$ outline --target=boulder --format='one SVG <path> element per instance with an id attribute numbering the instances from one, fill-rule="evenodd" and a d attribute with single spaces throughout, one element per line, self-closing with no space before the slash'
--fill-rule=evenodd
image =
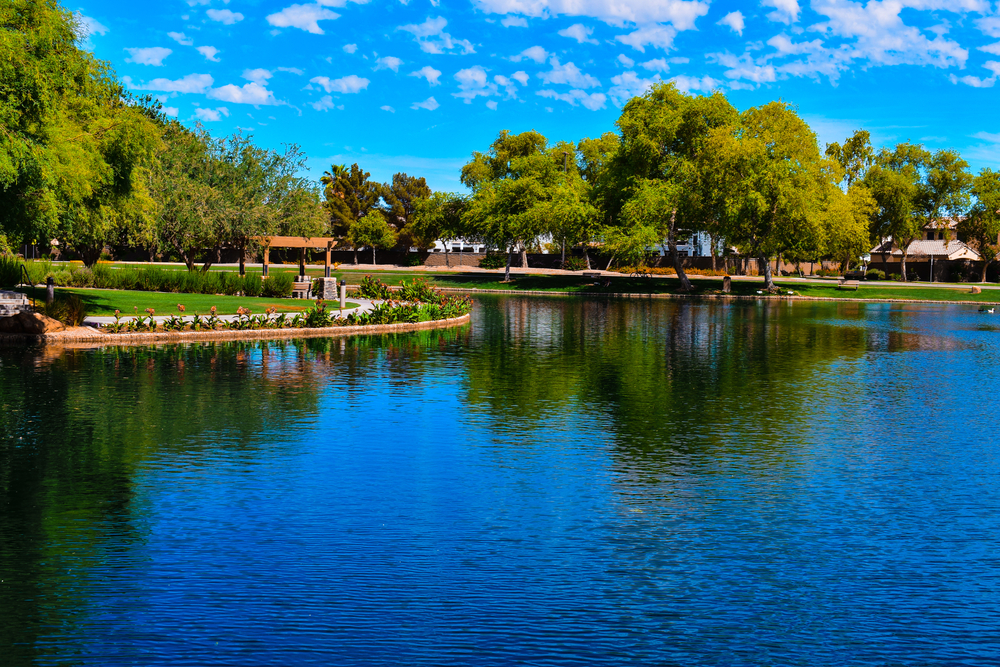
<path id="1" fill-rule="evenodd" d="M 67 328 L 59 321 L 38 313 L 23 311 L 18 314 L 0 319 L 0 333 L 44 334 L 59 331 L 63 331 Z"/>
<path id="2" fill-rule="evenodd" d="M 981 288 L 977 286 L 973 286 L 971 289 L 971 293 L 974 294 L 979 294 L 982 292 Z"/>

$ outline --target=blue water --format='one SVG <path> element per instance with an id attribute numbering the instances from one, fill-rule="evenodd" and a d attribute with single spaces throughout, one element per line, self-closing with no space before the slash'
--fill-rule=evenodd
<path id="1" fill-rule="evenodd" d="M 344 340 L 77 351 L 0 348 L 0 663 L 15 665 L 620 665 L 979 665 L 1000 663 L 1000 468 L 995 454 L 1000 321 L 967 307 L 809 303 L 734 304 L 497 297 L 478 299 L 472 324 L 458 330 Z"/>

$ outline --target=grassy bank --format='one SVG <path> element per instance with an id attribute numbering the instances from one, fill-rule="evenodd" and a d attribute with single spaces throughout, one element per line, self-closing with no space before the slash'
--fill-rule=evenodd
<path id="1" fill-rule="evenodd" d="M 188 315 L 198 314 L 203 315 L 208 314 L 212 306 L 216 307 L 219 315 L 236 314 L 239 307 L 249 308 L 254 314 L 264 313 L 267 308 L 273 307 L 279 312 L 301 312 L 313 306 L 315 301 L 300 299 L 276 299 L 196 294 L 181 294 L 135 291 L 74 288 L 56 288 L 56 295 L 76 295 L 87 305 L 87 314 L 96 316 L 113 315 L 116 308 L 120 310 L 123 316 L 133 316 L 137 308 L 139 314 L 144 315 L 147 308 L 153 308 L 157 315 L 179 315 L 178 304 L 183 304 Z M 26 292 L 34 298 L 44 299 L 44 289 L 37 288 Z M 355 308 L 357 303 L 347 303 L 348 308 Z"/>

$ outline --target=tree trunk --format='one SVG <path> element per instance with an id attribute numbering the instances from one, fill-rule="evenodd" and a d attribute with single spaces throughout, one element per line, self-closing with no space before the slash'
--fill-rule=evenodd
<path id="1" fill-rule="evenodd" d="M 239 250 L 239 276 L 245 276 L 246 249 L 245 246 L 241 246 Z"/>
<path id="2" fill-rule="evenodd" d="M 773 276 L 770 264 L 769 259 L 762 255 L 761 254 L 758 261 L 762 263 L 765 287 L 768 291 L 774 291 L 777 289 L 773 281 Z"/>
<path id="3" fill-rule="evenodd" d="M 375 246 L 372 247 L 373 259 L 373 266 L 377 265 L 376 258 L 376 250 Z"/>
<path id="4" fill-rule="evenodd" d="M 565 239 L 563 239 L 561 246 L 561 261 L 560 268 L 565 269 L 566 254 L 565 253 Z"/>
<path id="5" fill-rule="evenodd" d="M 100 258 L 104 248 L 100 246 L 88 246 L 80 248 L 80 254 L 85 264 L 88 268 L 92 268 Z"/>
<path id="6" fill-rule="evenodd" d="M 670 225 L 668 237 L 668 245 L 676 273 L 681 284 L 680 289 L 681 292 L 691 292 L 693 288 L 683 268 L 683 263 L 677 250 L 677 246 L 675 234 L 676 230 L 676 209 L 671 214 Z"/>
<path id="7" fill-rule="evenodd" d="M 714 235 L 709 234 L 710 242 L 710 251 L 712 263 L 712 267 L 713 275 L 717 270 L 717 257 L 716 240 Z"/>
<path id="8" fill-rule="evenodd" d="M 510 282 L 510 264 L 511 266 L 510 258 L 513 251 L 513 245 L 509 246 L 506 246 L 506 261 L 504 278 L 503 282 L 508 283 Z"/>
<path id="9" fill-rule="evenodd" d="M 606 271 L 610 270 L 610 268 L 613 262 L 615 256 L 616 255 L 612 254 L 607 263 L 605 270 Z"/>
<path id="10" fill-rule="evenodd" d="M 527 250 L 525 245 L 523 243 L 521 246 L 521 267 L 526 269 L 528 266 Z"/>
<path id="11" fill-rule="evenodd" d="M 357 247 L 353 247 L 353 255 L 354 265 L 358 265 L 359 261 L 358 260 L 358 252 Z"/>
<path id="12" fill-rule="evenodd" d="M 221 246 L 217 246 L 206 255 L 206 259 L 203 264 L 201 269 L 202 273 L 207 273 L 214 262 L 212 258 L 213 254 L 218 258 L 221 254 Z"/>
<path id="13" fill-rule="evenodd" d="M 984 260 L 983 269 L 982 267 L 981 284 L 986 282 L 987 271 L 990 261 Z"/>
<path id="14" fill-rule="evenodd" d="M 444 246 L 445 248 L 446 262 L 446 266 L 450 268 L 450 259 L 449 248 L 447 244 L 445 242 Z"/>
<path id="15" fill-rule="evenodd" d="M 591 265 L 587 246 L 588 245 L 584 244 L 583 251 L 583 258 L 585 262 L 585 267 L 587 271 L 591 270 Z"/>
<path id="16" fill-rule="evenodd" d="M 904 249 L 901 256 L 901 278 L 902 282 L 909 282 L 906 274 L 906 262 L 907 254 Z"/>

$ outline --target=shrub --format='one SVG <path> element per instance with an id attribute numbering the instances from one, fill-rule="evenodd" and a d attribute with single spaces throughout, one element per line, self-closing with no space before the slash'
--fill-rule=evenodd
<path id="1" fill-rule="evenodd" d="M 828 269 L 820 268 L 815 271 L 815 275 L 823 277 L 839 277 L 841 274 L 838 269 Z"/>
<path id="2" fill-rule="evenodd" d="M 242 289 L 244 296 L 255 297 L 261 296 L 263 289 L 263 282 L 260 276 L 253 274 L 248 274 L 243 277 L 242 282 L 243 282 Z"/>
<path id="3" fill-rule="evenodd" d="M 436 302 L 439 298 L 438 292 L 433 288 L 423 278 L 414 278 L 412 282 L 408 284 L 405 280 L 400 280 L 400 288 L 398 295 L 403 301 L 414 302 Z"/>
<path id="4" fill-rule="evenodd" d="M 47 316 L 57 320 L 69 326 L 82 326 L 88 310 L 86 305 L 77 295 L 57 296 L 52 302 L 41 306 L 41 311 Z"/>
<path id="5" fill-rule="evenodd" d="M 504 254 L 493 251 L 488 251 L 484 257 L 480 260 L 479 265 L 480 268 L 489 269 L 497 269 L 506 267 L 507 258 Z"/>
<path id="6" fill-rule="evenodd" d="M 569 271 L 581 271 L 586 269 L 586 263 L 583 258 L 570 256 L 562 264 L 562 269 Z"/>
<path id="7" fill-rule="evenodd" d="M 262 284 L 262 296 L 270 298 L 275 298 L 290 297 L 292 293 L 294 280 L 292 276 L 286 273 L 276 273 L 269 276 Z"/>
<path id="8" fill-rule="evenodd" d="M 899 273 L 890 273 L 888 276 L 889 280 L 898 281 L 902 280 L 901 279 L 901 274 Z"/>
<path id="9" fill-rule="evenodd" d="M 22 278 L 22 262 L 13 256 L 7 255 L 0 255 L 0 289 L 8 290 L 11 289 L 21 282 Z"/>
<path id="10" fill-rule="evenodd" d="M 877 269 L 869 269 L 866 274 L 866 280 L 885 280 L 886 276 L 885 272 L 881 270 Z"/>
<path id="11" fill-rule="evenodd" d="M 360 282 L 358 293 L 361 297 L 376 300 L 387 300 L 391 298 L 391 289 L 379 279 L 367 274 Z"/>
<path id="12" fill-rule="evenodd" d="M 407 253 L 406 260 L 406 265 L 412 267 L 419 266 L 423 265 L 423 261 L 418 253 Z"/>

